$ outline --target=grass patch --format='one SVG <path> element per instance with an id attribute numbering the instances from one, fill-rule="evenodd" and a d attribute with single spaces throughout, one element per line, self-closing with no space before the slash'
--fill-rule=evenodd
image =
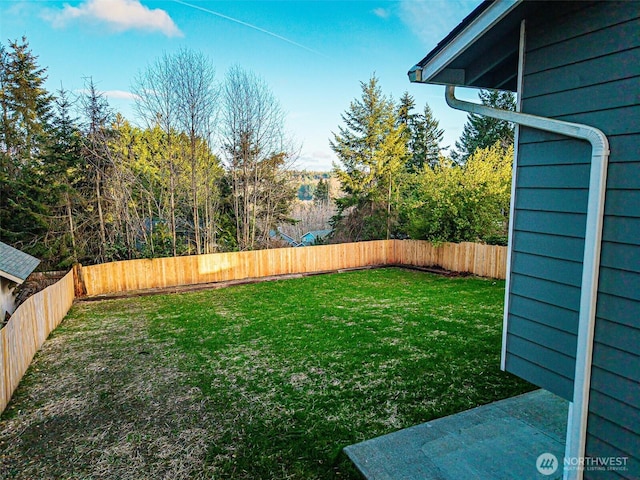
<path id="1" fill-rule="evenodd" d="M 77 304 L 40 351 L 0 421 L 0 478 L 319 478 L 359 478 L 341 452 L 343 446 L 533 389 L 531 385 L 499 370 L 504 282 L 474 278 L 447 278 L 403 269 L 379 269 L 239 286 L 225 289 Z"/>

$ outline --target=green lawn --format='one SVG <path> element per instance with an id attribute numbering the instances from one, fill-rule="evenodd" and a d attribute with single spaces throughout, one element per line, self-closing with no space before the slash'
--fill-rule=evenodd
<path id="1" fill-rule="evenodd" d="M 238 286 L 225 289 L 77 304 L 41 350 L 0 421 L 0 459 L 5 468 L 0 473 L 1 478 L 296 478 L 359 478 L 341 451 L 344 446 L 533 389 L 532 385 L 499 371 L 504 282 L 469 277 L 450 278 L 414 271 L 386 268 Z"/>

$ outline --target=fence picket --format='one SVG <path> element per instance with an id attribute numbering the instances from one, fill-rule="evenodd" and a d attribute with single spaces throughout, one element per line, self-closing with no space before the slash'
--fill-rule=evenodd
<path id="1" fill-rule="evenodd" d="M 13 393 L 36 353 L 53 329 L 58 326 L 70 308 L 75 296 L 73 271 L 70 271 L 64 278 L 29 298 L 14 312 L 6 326 L 0 330 L 0 413 L 5 409 Z"/>

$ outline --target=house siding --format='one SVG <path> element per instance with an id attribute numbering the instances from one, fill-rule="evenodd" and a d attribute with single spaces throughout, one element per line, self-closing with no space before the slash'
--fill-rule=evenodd
<path id="1" fill-rule="evenodd" d="M 569 11 L 553 6 L 540 24 L 528 23 L 522 98 L 522 112 L 596 126 L 609 137 L 611 154 L 608 173 L 592 372 L 586 455 L 593 457 L 628 456 L 626 469 L 613 472 L 585 471 L 585 478 L 640 478 L 640 353 L 640 129 L 640 10 L 638 1 L 573 4 Z M 506 369 L 567 399 L 572 400 L 588 187 L 590 148 L 588 143 L 522 127 L 519 136 L 517 182 L 515 191 L 509 302 L 505 363 Z"/>

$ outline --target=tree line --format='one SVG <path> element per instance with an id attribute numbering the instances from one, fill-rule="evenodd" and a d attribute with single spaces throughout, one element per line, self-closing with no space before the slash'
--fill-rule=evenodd
<path id="1" fill-rule="evenodd" d="M 470 114 L 455 149 L 442 148 L 443 133 L 428 104 L 417 114 L 414 98 L 406 92 L 397 103 L 383 93 L 377 78 L 373 76 L 368 82 L 361 82 L 362 96 L 353 101 L 342 116 L 343 123 L 331 141 L 331 146 L 340 161 L 334 165 L 334 172 L 340 182 L 344 195 L 336 200 L 337 212 L 332 219 L 334 241 L 354 241 L 396 238 L 411 238 L 442 242 L 475 241 L 504 244 L 507 235 L 513 150 L 513 124 Z M 483 104 L 505 109 L 515 109 L 513 93 L 481 90 L 480 99 Z"/>
<path id="2" fill-rule="evenodd" d="M 53 94 L 45 89 L 46 73 L 25 38 L 0 45 L 0 240 L 43 259 L 45 268 L 65 268 L 76 262 L 93 263 L 125 259 L 269 247 L 269 232 L 282 222 L 287 222 L 296 191 L 289 181 L 288 168 L 297 153 L 284 128 L 285 115 L 267 84 L 257 75 L 240 67 L 232 67 L 219 82 L 213 64 L 201 54 L 187 49 L 160 57 L 139 73 L 132 85 L 140 125 L 135 125 L 112 109 L 91 78 L 86 78 L 84 90 L 79 94 L 61 89 Z"/>
<path id="3" fill-rule="evenodd" d="M 219 81 L 213 63 L 203 54 L 187 49 L 161 56 L 139 72 L 132 82 L 137 125 L 115 112 L 90 77 L 81 92 L 46 91 L 46 72 L 24 38 L 0 46 L 0 239 L 43 260 L 43 269 L 64 269 L 77 262 L 87 264 L 126 259 L 266 248 L 273 246 L 272 232 L 293 221 L 298 190 L 290 168 L 297 152 L 284 127 L 285 114 L 264 79 L 238 66 L 230 68 Z M 376 76 L 362 83 L 362 97 L 352 101 L 330 143 L 339 160 L 332 173 L 339 182 L 342 192 L 333 199 L 326 177 L 313 186 L 314 203 L 303 211 L 309 225 L 319 229 L 334 207 L 332 242 L 393 238 L 414 238 L 435 241 L 504 241 L 508 219 L 513 131 L 510 124 L 470 115 L 455 149 L 442 148 L 443 132 L 428 105 L 417 112 L 414 99 L 406 92 L 398 102 L 383 94 Z M 513 95 L 502 92 L 482 91 L 481 102 L 501 108 L 513 108 Z M 319 209 L 319 216 L 307 211 L 311 207 Z"/>

